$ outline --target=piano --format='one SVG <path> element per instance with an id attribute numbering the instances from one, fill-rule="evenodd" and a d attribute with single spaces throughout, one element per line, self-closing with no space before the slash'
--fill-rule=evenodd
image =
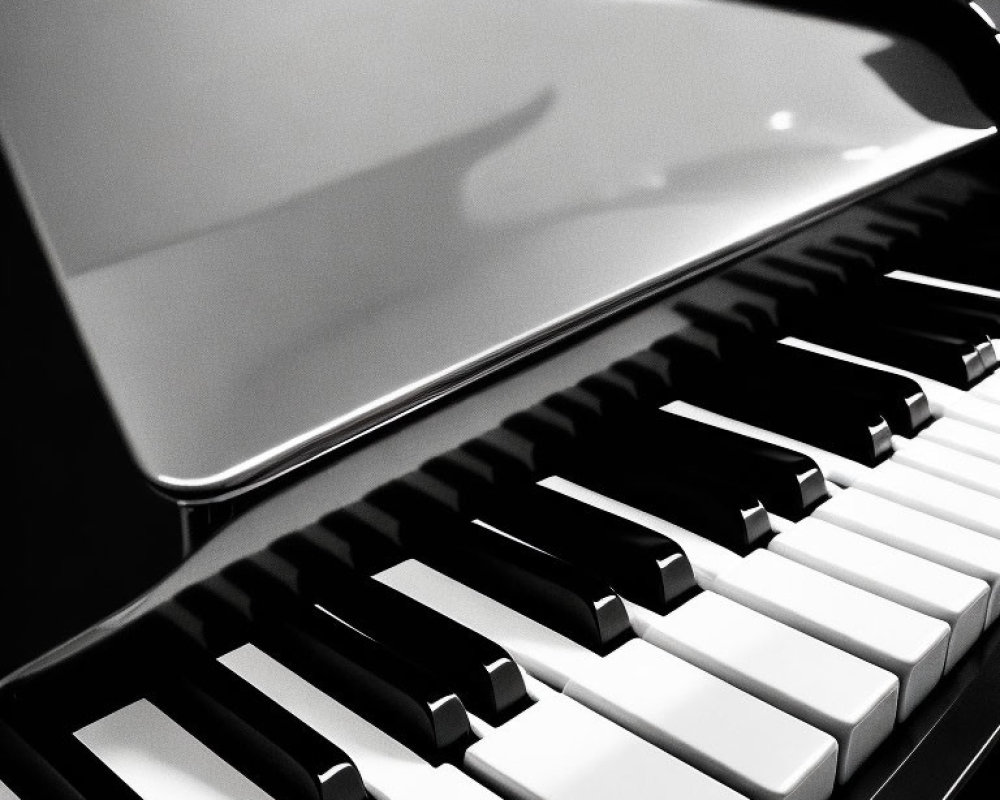
<path id="1" fill-rule="evenodd" d="M 0 135 L 7 220 L 8 454 L 14 466 L 0 576 L 0 800 L 160 799 L 679 798 L 694 800 L 939 800 L 990 796 L 1000 719 L 1000 152 L 1000 2 L 901 2 L 472 0 L 202 4 L 56 1 L 0 7 Z"/>

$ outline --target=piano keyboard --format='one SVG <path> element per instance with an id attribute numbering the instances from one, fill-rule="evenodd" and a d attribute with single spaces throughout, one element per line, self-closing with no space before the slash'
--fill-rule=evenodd
<path id="1" fill-rule="evenodd" d="M 938 698 L 937 687 L 985 664 L 982 680 L 995 691 L 997 661 L 988 648 L 1000 610 L 1000 293 L 995 229 L 1000 196 L 983 190 L 961 209 L 929 199 L 904 208 L 883 204 L 890 244 L 841 241 L 793 260 L 766 255 L 722 275 L 732 301 L 724 311 L 687 298 L 677 306 L 691 325 L 506 419 L 502 424 L 192 586 L 81 654 L 5 688 L 0 717 L 0 799 L 121 798 L 211 800 L 333 800 L 503 797 L 515 800 L 681 797 L 689 800 L 858 798 L 865 770 Z M 979 242 L 954 271 L 944 263 L 951 226 Z M 905 222 L 931 231 L 920 243 L 907 237 Z"/>

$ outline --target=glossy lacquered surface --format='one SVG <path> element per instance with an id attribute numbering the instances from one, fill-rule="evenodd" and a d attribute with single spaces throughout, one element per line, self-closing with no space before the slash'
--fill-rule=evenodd
<path id="1" fill-rule="evenodd" d="M 235 8 L 106 2 L 96 4 L 10 2 L 0 10 L 0 122 L 4 146 L 112 403 L 143 469 L 155 481 L 174 490 L 224 491 L 273 474 L 451 388 L 501 360 L 792 218 L 983 137 L 988 126 L 938 59 L 916 46 L 875 33 L 742 4 L 682 1 L 650 3 L 455 0 L 299 3 L 293 10 L 260 3 Z M 900 77 L 921 74 L 920 92 Z"/>

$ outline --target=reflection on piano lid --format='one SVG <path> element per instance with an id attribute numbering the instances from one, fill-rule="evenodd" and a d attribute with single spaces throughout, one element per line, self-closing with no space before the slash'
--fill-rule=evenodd
<path id="1" fill-rule="evenodd" d="M 13 182 L 52 272 L 32 260 L 15 276 L 33 342 L 17 355 L 17 453 L 29 454 L 14 489 L 15 518 L 0 686 L 0 797 L 411 798 L 431 797 L 578 798 L 680 796 L 703 800 L 945 799 L 980 765 L 1000 729 L 997 617 L 1000 613 L 1000 280 L 1000 178 L 995 87 L 978 71 L 1000 52 L 988 19 L 995 1 L 940 0 L 895 23 L 896 4 L 817 3 L 808 17 L 793 2 L 386 2 L 243 9 L 9 4 L 0 9 L 0 131 Z M 64 330 L 50 345 L 42 306 Z"/>

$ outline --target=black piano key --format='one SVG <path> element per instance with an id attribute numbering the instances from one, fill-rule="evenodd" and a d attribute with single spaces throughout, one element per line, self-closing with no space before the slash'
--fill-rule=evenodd
<path id="1" fill-rule="evenodd" d="M 805 382 L 797 383 L 795 376 L 774 373 L 756 365 L 743 363 L 736 357 L 730 362 L 716 358 L 711 351 L 679 337 L 660 341 L 655 346 L 671 358 L 674 387 L 681 397 L 707 409 L 831 451 L 870 466 L 875 466 L 891 454 L 891 432 L 884 418 L 854 399 L 828 387 L 817 387 Z"/>
<path id="2" fill-rule="evenodd" d="M 949 289 L 889 278 L 882 278 L 875 289 L 880 298 L 885 298 L 885 302 L 893 302 L 920 309 L 928 316 L 943 314 L 952 315 L 965 319 L 968 324 L 978 326 L 987 332 L 992 338 L 1000 338 L 1000 299 Z"/>
<path id="3" fill-rule="evenodd" d="M 906 319 L 911 327 L 934 326 L 936 331 L 965 330 L 974 338 L 985 336 L 1000 338 L 1000 300 L 932 286 L 888 278 L 865 268 L 842 270 L 805 259 L 798 261 L 770 258 L 765 260 L 770 269 L 778 273 L 805 277 L 816 285 L 819 295 L 828 308 L 836 308 L 845 303 L 862 303 L 870 313 L 893 312 L 896 319 Z M 801 309 L 802 316 L 812 312 L 809 306 Z M 717 327 L 712 320 L 706 327 Z"/>
<path id="4" fill-rule="evenodd" d="M 976 348 L 958 338 L 923 332 L 890 325 L 881 325 L 865 319 L 852 318 L 849 312 L 843 317 L 835 309 L 824 315 L 819 315 L 803 324 L 799 332 L 802 337 L 827 346 L 924 375 L 960 389 L 970 388 L 986 371 Z"/>
<path id="5" fill-rule="evenodd" d="M 649 609 L 665 614 L 691 597 L 698 589 L 691 567 L 682 549 L 669 539 L 644 527 L 536 485 L 512 486 L 495 485 L 491 492 L 482 492 L 481 477 L 465 474 L 462 466 L 457 464 L 450 470 L 444 468 L 440 459 L 432 468 L 471 498 L 467 504 L 476 517 L 485 523 L 590 571 L 607 581 L 619 595 Z"/>
<path id="6" fill-rule="evenodd" d="M 749 359 L 757 368 L 765 368 L 774 374 L 794 375 L 797 381 L 810 383 L 853 398 L 870 410 L 871 414 L 881 416 L 887 421 L 892 432 L 910 438 L 932 421 L 928 400 L 917 383 L 907 377 L 829 357 L 802 349 L 758 341 L 737 342 L 730 357 Z"/>
<path id="7" fill-rule="evenodd" d="M 838 309 L 837 314 L 847 313 L 854 319 L 866 313 L 869 319 L 880 319 L 883 323 L 896 329 L 919 332 L 955 340 L 978 353 L 986 370 L 991 372 L 996 366 L 996 359 L 990 339 L 989 325 L 984 325 L 962 314 L 940 309 L 928 313 L 929 309 L 916 304 L 901 302 L 889 292 L 885 291 L 885 281 L 881 283 L 883 290 L 879 295 L 870 295 L 862 308 L 860 303 L 849 305 L 842 311 Z"/>
<path id="8" fill-rule="evenodd" d="M 408 557 L 401 548 L 385 537 L 373 537 L 369 527 L 359 521 L 351 512 L 349 507 L 327 514 L 316 523 L 299 530 L 294 535 L 280 539 L 279 543 L 288 540 L 305 540 L 322 552 L 326 563 L 338 562 L 365 575 L 372 575 L 392 567 Z M 336 536 L 329 535 L 331 530 L 338 531 Z M 373 509 L 369 508 L 369 513 L 376 513 Z"/>
<path id="9" fill-rule="evenodd" d="M 597 576 L 520 540 L 515 536 L 474 521 L 466 521 L 422 490 L 397 481 L 368 497 L 369 501 L 383 512 L 403 518 L 401 533 L 403 544 L 414 558 L 466 585 L 485 594 L 600 654 L 609 652 L 633 636 L 624 606 L 613 590 Z"/>
<path id="10" fill-rule="evenodd" d="M 718 543 L 742 555 L 766 543 L 773 532 L 765 509 L 757 496 L 734 483 L 715 479 L 705 471 L 679 465 L 654 469 L 639 464 L 605 469 L 583 469 L 560 475 L 590 489 L 654 515 Z"/>
<path id="11" fill-rule="evenodd" d="M 18 795 L 18 800 L 86 800 L 86 796 L 78 790 L 64 777 L 6 721 L 0 718 L 0 778 Z"/>
<path id="12" fill-rule="evenodd" d="M 1000 338 L 1000 322 L 987 315 L 968 310 L 949 308 L 942 306 L 906 301 L 908 324 L 912 326 L 918 325 L 922 319 L 932 321 L 925 329 L 946 335 L 952 332 L 957 332 L 977 349 L 988 371 L 994 370 L 997 365 L 997 360 L 992 348 L 991 338 Z M 900 298 L 892 297 L 891 302 L 900 302 Z"/>
<path id="13" fill-rule="evenodd" d="M 79 740 L 72 733 L 71 729 L 48 709 L 19 707 L 5 712 L 7 731 L 0 727 L 0 738 L 14 747 L 14 756 L 24 759 L 21 763 L 26 769 L 23 775 L 18 775 L 11 787 L 24 793 L 20 800 L 32 800 L 33 796 L 50 800 L 50 795 L 32 795 L 44 787 L 53 789 L 52 798 L 81 798 L 108 800 L 140 800 L 139 795 L 134 791 Z M 0 759 L 5 754 L 0 750 Z"/>
<path id="14" fill-rule="evenodd" d="M 184 630 L 175 626 L 170 615 L 154 612 L 149 622 L 156 623 L 152 629 L 170 649 L 176 664 L 147 698 L 205 745 L 271 795 L 289 800 L 363 800 L 366 795 L 361 777 L 351 759 L 334 744 L 209 656 Z"/>
<path id="15" fill-rule="evenodd" d="M 661 614 L 667 614 L 699 591 L 690 563 L 680 546 L 662 535 L 542 487 L 527 487 L 500 494 L 497 501 L 478 515 L 486 523 L 588 569 L 604 579 L 623 597 Z"/>
<path id="16" fill-rule="evenodd" d="M 504 422 L 517 433 L 536 442 L 545 468 L 537 477 L 554 474 L 663 518 L 743 553 L 760 544 L 771 532 L 769 519 L 758 497 L 732 481 L 721 478 L 709 468 L 682 462 L 667 446 L 662 452 L 633 437 L 618 436 L 619 432 L 607 427 L 605 436 L 580 436 L 579 427 L 567 416 L 543 406 L 513 416 Z"/>
<path id="17" fill-rule="evenodd" d="M 746 487 L 770 510 L 785 517 L 797 520 L 807 515 L 827 496 L 824 476 L 813 460 L 797 452 L 705 424 L 652 409 L 632 400 L 620 387 L 605 380 L 603 372 L 584 381 L 577 387 L 546 399 L 545 403 L 580 422 L 588 415 L 601 421 L 591 423 L 596 437 L 619 442 L 626 452 L 642 452 L 668 458 L 685 468 L 716 475 L 729 484 Z"/>
<path id="18" fill-rule="evenodd" d="M 851 297 L 825 298 L 824 311 L 828 318 L 844 320 L 838 324 L 865 325 L 890 332 L 900 332 L 952 341 L 971 352 L 978 353 L 986 370 L 992 370 L 997 364 L 988 332 L 980 326 L 952 315 L 938 314 L 928 315 L 920 309 L 873 291 L 877 287 L 885 287 L 886 279 L 873 277 L 863 283 L 858 283 Z M 782 310 L 781 319 L 785 325 L 808 324 L 813 315 L 820 313 L 817 307 L 818 288 L 808 280 L 765 265 L 757 265 L 754 270 L 737 271 L 728 276 L 729 280 L 739 285 L 753 288 L 777 299 Z M 716 321 L 711 328 L 719 335 L 732 336 L 732 331 L 721 328 L 722 322 Z"/>
<path id="19" fill-rule="evenodd" d="M 317 602 L 369 636 L 441 679 L 453 688 L 468 709 L 492 725 L 498 725 L 518 713 L 530 704 L 520 670 L 503 648 L 488 639 L 367 576 L 353 570 L 331 556 L 326 548 L 316 542 L 319 537 L 315 530 L 309 538 L 293 533 L 272 545 L 273 553 L 259 555 L 254 560 L 265 568 L 274 570 L 279 556 L 297 569 L 287 578 L 305 600 Z M 331 531 L 324 531 L 326 539 L 338 539 Z"/>
<path id="20" fill-rule="evenodd" d="M 176 606 L 185 618 L 189 635 L 198 639 L 208 652 L 215 656 L 220 655 L 249 642 L 253 633 L 250 613 L 249 598 L 220 576 L 216 575 L 191 586 L 176 595 L 169 605 Z M 167 613 L 167 606 L 161 606 L 159 610 L 161 614 Z"/>
<path id="21" fill-rule="evenodd" d="M 434 764 L 456 759 L 473 740 L 466 711 L 457 696 L 437 679 L 360 632 L 320 604 L 305 604 L 280 582 L 248 562 L 242 562 L 204 587 L 215 595 L 218 602 L 241 614 L 248 608 L 254 627 L 251 640 L 279 661 Z"/>
<path id="22" fill-rule="evenodd" d="M 940 243 L 926 242 L 907 258 L 902 258 L 894 264 L 896 268 L 941 279 L 974 285 L 993 290 L 1000 290 L 1000 243 L 970 236 L 966 239 L 960 235 L 955 235 Z"/>

